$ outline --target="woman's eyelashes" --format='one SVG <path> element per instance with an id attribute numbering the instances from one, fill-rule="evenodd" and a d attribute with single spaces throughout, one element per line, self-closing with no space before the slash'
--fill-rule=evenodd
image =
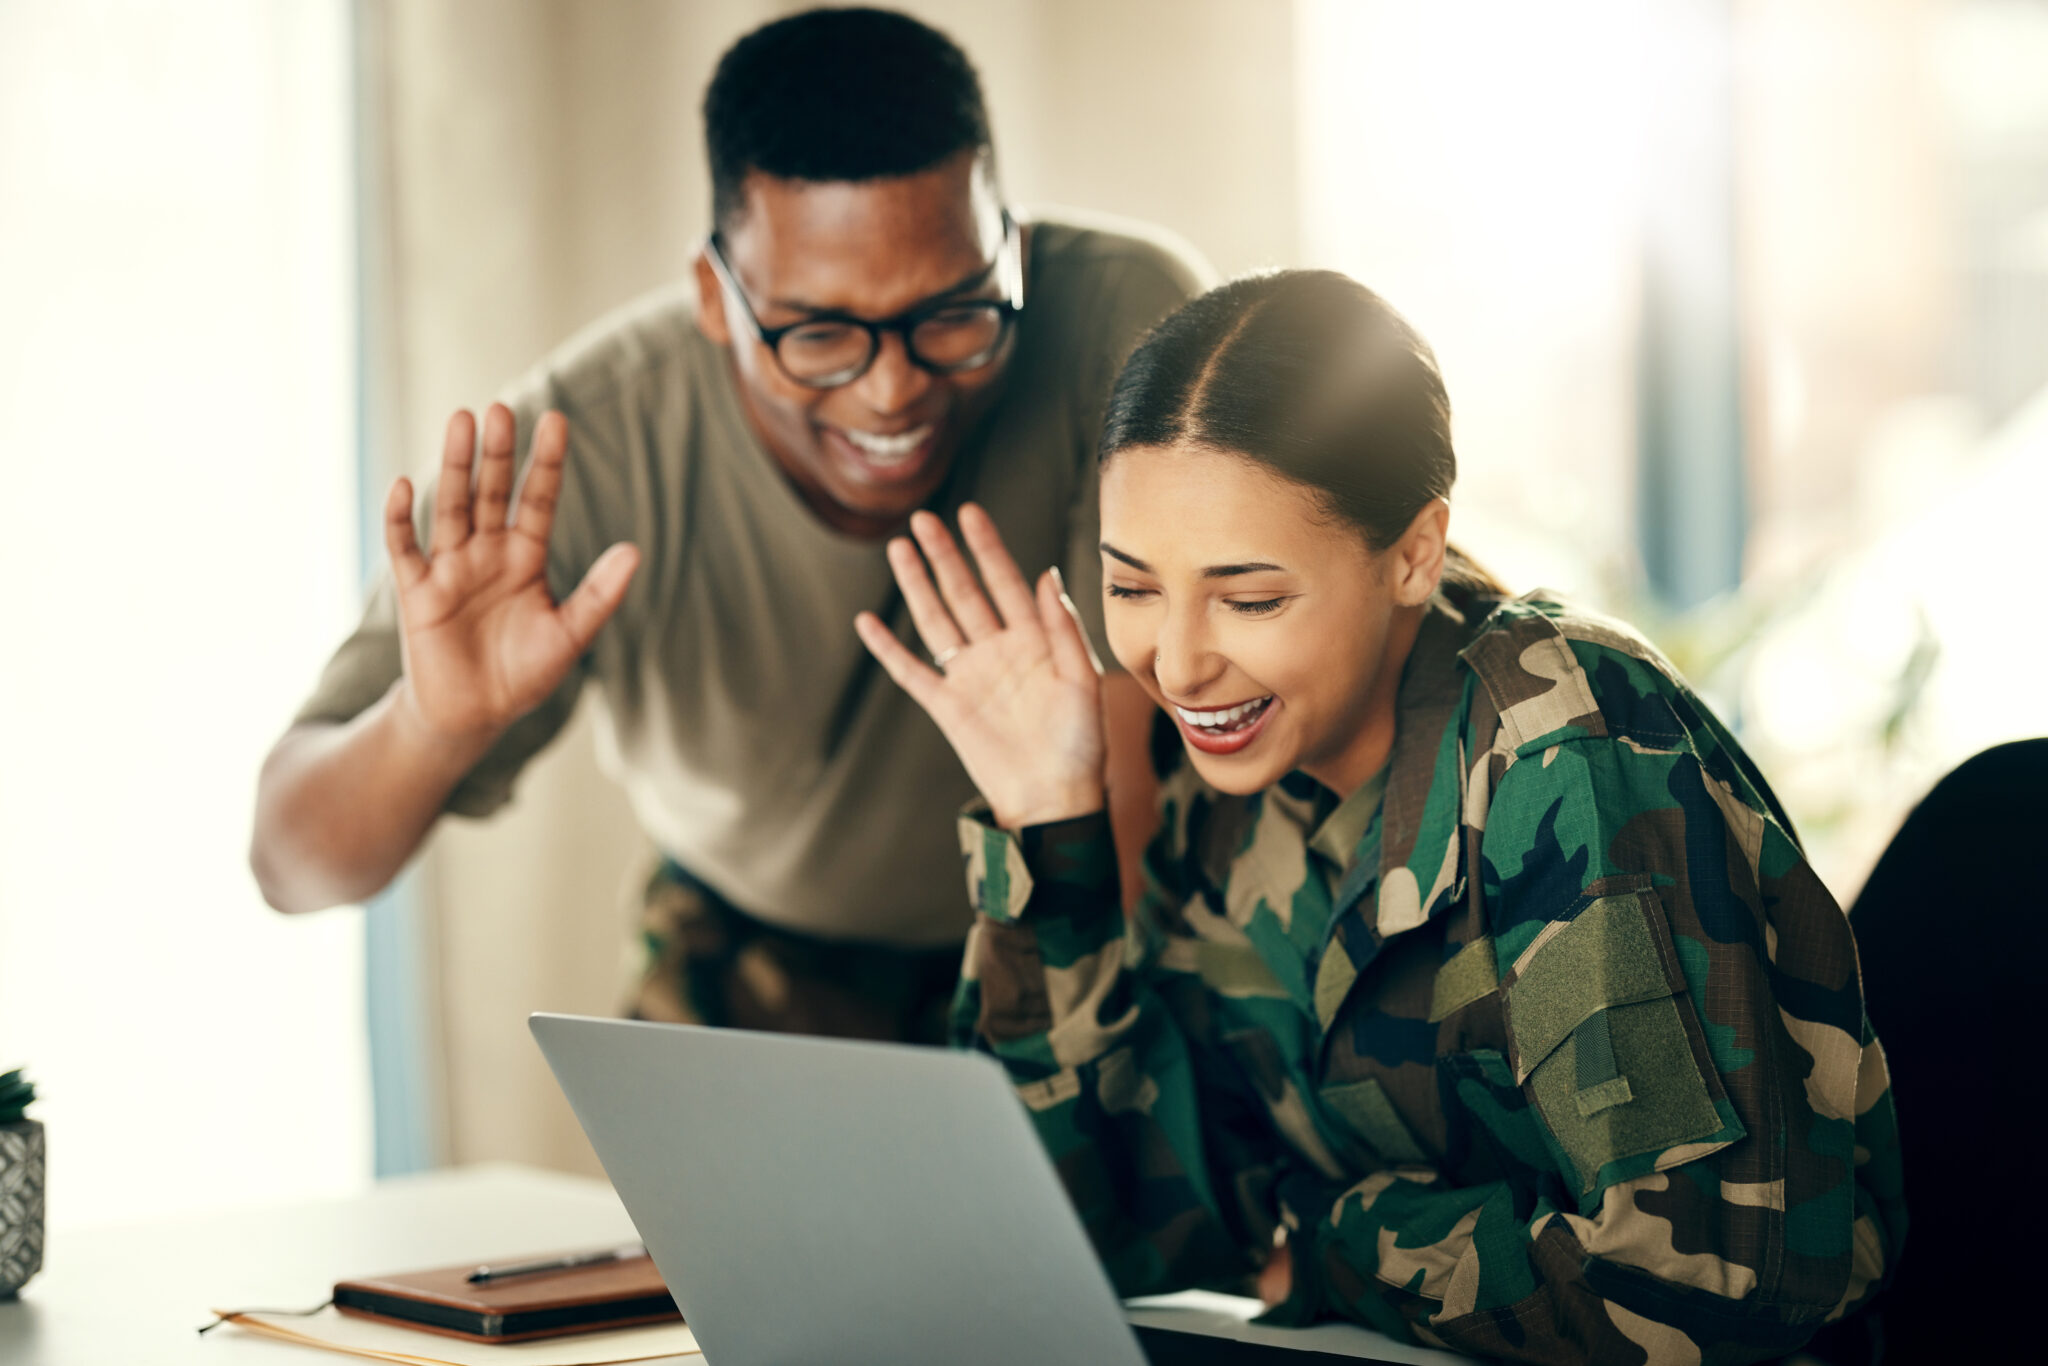
<path id="1" fill-rule="evenodd" d="M 1241 615 L 1252 616 L 1262 616 L 1279 610 L 1289 599 L 1288 594 L 1271 598 L 1256 600 L 1224 599 L 1224 605 Z M 1141 600 L 1156 596 L 1157 590 L 1123 585 L 1111 582 L 1106 585 L 1107 595 L 1112 598 L 1126 600 Z"/>

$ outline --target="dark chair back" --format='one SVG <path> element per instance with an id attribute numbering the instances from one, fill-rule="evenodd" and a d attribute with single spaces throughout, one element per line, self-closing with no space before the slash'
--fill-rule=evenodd
<path id="1" fill-rule="evenodd" d="M 2048 1011 L 2048 738 L 2002 745 L 1970 759 L 1942 780 L 1906 819 L 1849 913 L 1861 960 L 1867 1012 L 1887 1053 L 1899 1121 L 1910 1232 L 1894 1279 L 1876 1302 L 1886 1362 L 2014 1359 L 1979 1355 L 1990 1347 L 2039 1350 L 2048 1337 L 2037 1296 L 2047 1283 L 2033 1157 L 2039 1126 L 2024 1120 L 2048 1088 L 2048 1063 L 2034 1054 Z"/>

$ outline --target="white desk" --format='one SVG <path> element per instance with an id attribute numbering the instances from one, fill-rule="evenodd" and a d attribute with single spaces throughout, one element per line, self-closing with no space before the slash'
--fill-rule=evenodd
<path id="1" fill-rule="evenodd" d="M 608 1184 L 515 1166 L 482 1166 L 386 1182 L 359 1198 L 236 1212 L 52 1237 L 42 1271 L 23 1289 L 17 1302 L 0 1303 L 0 1362 L 10 1366 L 133 1366 L 204 1361 L 214 1366 L 319 1366 L 349 1359 L 226 1329 L 198 1336 L 209 1307 L 286 1309 L 316 1305 L 329 1297 L 334 1281 L 346 1276 L 628 1241 L 637 1235 Z M 702 1358 L 676 1358 L 699 1366 Z"/>
<path id="2" fill-rule="evenodd" d="M 340 1277 L 631 1241 L 636 1232 L 609 1184 L 502 1164 L 459 1169 L 386 1182 L 359 1198 L 245 1211 L 59 1236 L 46 1249 L 44 1270 L 11 1303 L 0 1303 L 0 1362 L 8 1366 L 133 1366 L 205 1361 L 212 1366 L 320 1366 L 350 1359 L 223 1328 L 199 1338 L 209 1307 L 292 1309 L 319 1304 Z M 1178 1308 L 1135 1312 L 1138 1321 L 1256 1342 L 1275 1342 L 1399 1362 L 1456 1364 L 1466 1360 L 1397 1343 L 1363 1330 L 1332 1323 L 1293 1334 L 1241 1324 L 1231 1313 Z M 706 1366 L 703 1357 L 670 1358 L 678 1366 Z"/>

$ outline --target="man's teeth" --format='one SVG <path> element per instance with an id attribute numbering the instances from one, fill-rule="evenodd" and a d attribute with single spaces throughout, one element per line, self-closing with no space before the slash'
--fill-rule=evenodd
<path id="1" fill-rule="evenodd" d="M 841 428 L 845 437 L 866 455 L 873 459 L 884 462 L 905 460 L 915 453 L 932 434 L 932 426 L 928 424 L 894 436 Z"/>
<path id="2" fill-rule="evenodd" d="M 1175 710 L 1188 725 L 1212 729 L 1233 729 L 1249 723 L 1260 713 L 1271 698 L 1263 697 L 1220 711 L 1195 711 L 1176 706 Z"/>

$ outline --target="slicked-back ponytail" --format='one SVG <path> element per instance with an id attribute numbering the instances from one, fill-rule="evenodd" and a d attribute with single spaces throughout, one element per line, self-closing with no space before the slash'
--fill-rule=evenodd
<path id="1" fill-rule="evenodd" d="M 1192 444 L 1238 454 L 1310 489 L 1331 514 L 1355 526 L 1376 553 L 1397 541 L 1428 501 L 1448 496 L 1456 476 L 1448 397 L 1432 351 L 1404 318 L 1376 294 L 1345 275 L 1328 271 L 1285 271 L 1233 280 L 1191 301 L 1152 330 L 1126 362 L 1107 404 L 1099 457 L 1105 463 L 1129 447 Z M 1445 584 L 1492 597 L 1508 590 L 1454 546 L 1446 555 Z"/>

